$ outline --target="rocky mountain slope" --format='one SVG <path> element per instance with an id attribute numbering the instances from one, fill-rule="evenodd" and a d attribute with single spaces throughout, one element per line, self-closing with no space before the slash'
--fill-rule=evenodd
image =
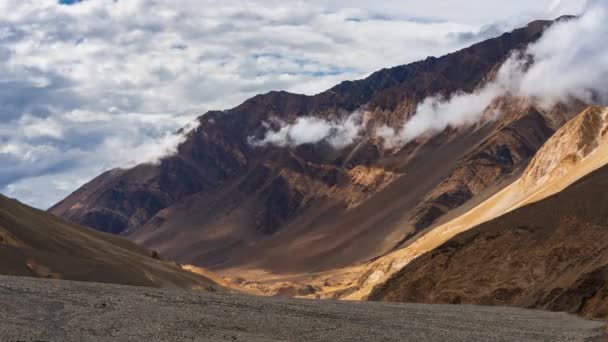
<path id="1" fill-rule="evenodd" d="M 488 202 L 485 207 L 491 212 L 492 206 L 516 209 L 458 235 L 410 262 L 383 284 L 375 288 L 369 298 L 376 300 L 383 300 L 434 303 L 468 303 L 517 306 L 574 312 L 593 317 L 608 318 L 608 222 L 605 214 L 608 207 L 608 160 L 608 108 L 591 107 L 571 121 L 543 146 L 521 178 L 511 186 L 520 186 L 518 192 L 526 194 L 507 206 L 502 205 L 509 196 L 502 196 L 502 201 Z"/>
<path id="2" fill-rule="evenodd" d="M 276 121 L 293 122 L 299 117 L 344 118 L 354 111 L 362 112 L 367 126 L 376 127 L 386 124 L 396 128 L 413 114 L 418 104 L 427 97 L 473 91 L 492 78 L 498 68 L 510 55 L 538 39 L 551 21 L 536 21 L 522 28 L 455 53 L 377 72 L 362 81 L 346 82 L 312 97 L 276 91 L 257 96 L 230 110 L 207 113 L 200 118 L 200 127 L 190 133 L 175 156 L 167 157 L 157 165 L 142 165 L 126 170 L 112 170 L 98 177 L 52 208 L 51 212 L 66 219 L 105 231 L 122 234 L 145 247 L 158 250 L 172 259 L 232 274 L 242 274 L 245 269 L 253 276 L 330 270 L 370 260 L 410 243 L 423 231 L 446 220 L 456 211 L 479 203 L 517 178 L 534 154 L 559 126 L 581 109 L 578 103 L 542 111 L 533 101 L 506 96 L 497 100 L 488 111 L 500 111 L 503 115 L 497 120 L 487 120 L 473 127 L 448 129 L 433 136 L 421 137 L 396 150 L 386 148 L 377 138 L 363 138 L 340 150 L 325 142 L 288 147 L 251 145 L 251 139 L 260 139 Z"/>
<path id="3" fill-rule="evenodd" d="M 605 126 L 605 107 L 592 106 L 582 112 L 557 131 L 543 146 L 537 153 L 521 177 L 477 205 L 461 211 L 459 216 L 454 217 L 426 232 L 406 246 L 370 262 L 356 266 L 324 273 L 317 276 L 313 283 L 320 288 L 314 295 L 323 297 L 357 299 L 366 298 L 375 286 L 384 282 L 395 273 L 399 271 L 412 260 L 436 248 L 456 235 L 483 223 L 530 203 L 536 202 L 559 192 L 579 179 L 608 163 L 608 153 L 606 153 L 605 138 L 603 131 Z M 333 286 L 324 286 L 326 282 Z M 300 281 L 310 282 L 311 279 Z"/>
<path id="4" fill-rule="evenodd" d="M 29 207 L 0 195 L 0 274 L 33 277 L 87 281 L 132 285 L 162 287 L 175 287 L 206 290 L 222 290 L 214 282 L 204 277 L 183 270 L 177 265 L 161 260 L 158 256 L 122 238 L 65 222 L 52 215 Z"/>

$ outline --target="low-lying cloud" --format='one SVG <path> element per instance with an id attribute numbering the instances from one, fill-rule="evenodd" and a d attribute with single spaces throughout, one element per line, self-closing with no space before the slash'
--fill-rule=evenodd
<path id="1" fill-rule="evenodd" d="M 483 119 L 494 119 L 502 113 L 488 113 L 487 109 L 496 98 L 506 95 L 531 99 L 544 108 L 548 109 L 558 103 L 575 99 L 590 103 L 608 104 L 608 45 L 605 40 L 608 35 L 608 4 L 603 1 L 588 1 L 581 17 L 570 19 L 563 19 L 550 27 L 538 42 L 532 44 L 524 51 L 515 52 L 500 68 L 494 79 L 472 93 L 458 93 L 448 98 L 437 96 L 427 98 L 418 105 L 414 115 L 400 127 L 379 126 L 366 132 L 358 115 L 354 121 L 350 116 L 345 122 L 331 121 L 313 117 L 298 118 L 293 124 L 282 123 L 278 130 L 269 130 L 264 139 L 255 143 L 259 145 L 272 144 L 283 146 L 291 146 L 328 140 L 336 149 L 349 145 L 362 135 L 366 134 L 381 139 L 386 148 L 398 148 L 422 135 L 431 135 L 442 131 L 449 127 L 473 125 Z M 553 9 L 565 6 L 560 2 L 554 2 Z"/>
<path id="2" fill-rule="evenodd" d="M 577 99 L 585 102 L 606 104 L 608 100 L 608 45 L 605 40 L 608 35 L 608 4 L 602 1 L 589 3 L 583 15 L 576 19 L 564 20 L 555 24 L 547 30 L 539 41 L 529 46 L 524 53 L 516 53 L 503 64 L 495 79 L 483 87 L 470 94 L 459 93 L 447 99 L 440 97 L 428 98 L 418 105 L 416 112 L 403 126 L 397 128 L 381 127 L 376 129 L 375 134 L 383 139 L 388 148 L 401 146 L 423 134 L 433 134 L 447 128 L 473 124 L 485 117 L 485 110 L 497 97 L 507 95 L 532 99 L 544 108 L 548 108 L 562 101 Z"/>
<path id="3" fill-rule="evenodd" d="M 263 138 L 258 140 L 253 138 L 249 139 L 251 144 L 258 146 L 272 145 L 284 147 L 292 147 L 306 144 L 317 143 L 323 141 L 328 143 L 335 148 L 340 149 L 353 143 L 361 134 L 363 130 L 363 118 L 360 111 L 356 111 L 345 117 L 337 119 L 331 120 L 311 116 L 297 118 L 294 122 L 289 124 L 275 119 L 275 124 L 279 125 L 278 130 L 273 130 L 268 123 L 264 123 L 268 130 Z"/>
<path id="4" fill-rule="evenodd" d="M 454 127 L 470 125 L 480 121 L 486 107 L 500 94 L 504 94 L 504 88 L 499 84 L 492 84 L 471 94 L 466 93 L 462 93 L 455 95 L 448 99 L 441 97 L 432 97 L 425 99 L 422 103 L 417 106 L 416 112 L 402 127 L 394 128 L 386 126 L 381 126 L 374 131 L 375 136 L 382 138 L 385 147 L 389 148 L 393 148 L 401 146 L 424 134 L 432 134 L 440 132 L 450 126 Z M 495 113 L 492 117 L 498 116 Z"/>

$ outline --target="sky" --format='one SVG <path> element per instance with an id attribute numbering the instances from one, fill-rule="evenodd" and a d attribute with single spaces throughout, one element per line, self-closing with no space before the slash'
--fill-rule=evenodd
<path id="1" fill-rule="evenodd" d="M 307 94 L 318 93 L 344 80 L 361 78 L 377 70 L 451 52 L 517 27 L 535 19 L 550 19 L 566 13 L 577 14 L 583 9 L 584 0 L 472 0 L 330 1 L 224 0 L 2 0 L 0 4 L 0 193 L 40 208 L 47 208 L 105 170 L 154 161 L 173 151 L 182 138 L 174 133 L 178 128 L 193 124 L 195 118 L 211 109 L 228 109 L 257 94 L 279 89 Z"/>

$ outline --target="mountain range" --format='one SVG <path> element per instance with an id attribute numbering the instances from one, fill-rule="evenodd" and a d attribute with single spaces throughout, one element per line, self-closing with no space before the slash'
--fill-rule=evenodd
<path id="1" fill-rule="evenodd" d="M 357 110 L 365 110 L 367 125 L 396 124 L 412 116 L 418 104 L 430 95 L 469 92 L 481 87 L 513 52 L 537 40 L 550 22 L 538 21 L 526 27 L 449 55 L 380 71 L 360 81 L 346 82 L 313 97 L 277 92 L 257 96 L 230 110 L 207 113 L 199 118 L 200 126 L 191 132 L 175 154 L 155 165 L 147 164 L 124 170 L 112 170 L 98 177 L 50 209 L 52 213 L 83 225 L 125 236 L 178 262 L 191 263 L 218 271 L 250 269 L 273 273 L 311 272 L 332 269 L 370 260 L 407 243 L 420 232 L 432 226 L 453 210 L 484 197 L 508 183 L 508 179 L 517 175 L 555 129 L 540 109 L 523 99 L 502 98 L 494 103 L 504 114 L 501 119 L 474 127 L 449 129 L 435 136 L 418 138 L 397 151 L 386 149 L 378 139 L 365 138 L 338 150 L 325 141 L 294 146 L 256 145 L 250 143 L 252 137 L 262 138 L 273 118 L 291 123 L 300 117 L 332 118 L 345 117 Z M 559 112 L 566 118 L 576 113 L 576 109 Z"/>
<path id="2" fill-rule="evenodd" d="M 494 98 L 474 124 L 454 125 L 392 145 L 379 131 L 384 127 L 396 129 L 416 116 L 418 108 L 429 98 L 446 98 L 477 92 L 498 78 L 501 67 L 514 55 L 522 55 L 557 21 L 534 21 L 527 26 L 439 58 L 430 57 L 415 63 L 381 70 L 360 81 L 347 81 L 317 95 L 308 96 L 276 91 L 253 97 L 233 109 L 208 112 L 198 118 L 199 127 L 187 132 L 176 153 L 151 164 L 106 171 L 48 210 L 69 224 L 5 198 L 0 203 L 40 221 L 19 223 L 19 227 L 46 227 L 27 236 L 0 229 L 0 247 L 15 259 L 3 273 L 160 286 L 217 287 L 210 279 L 185 271 L 202 268 L 220 274 L 230 284 L 262 294 L 323 298 L 508 305 L 568 311 L 594 317 L 607 317 L 608 275 L 603 211 L 605 207 L 607 109 L 573 97 L 548 106 L 537 99 L 505 92 Z M 327 136 L 313 138 L 281 134 L 302 123 L 313 123 L 307 132 L 322 126 Z M 89 277 L 82 266 L 93 262 L 110 275 Z M 181 267 L 160 258 L 194 266 Z M 37 253 L 51 253 L 52 258 L 36 257 Z"/>

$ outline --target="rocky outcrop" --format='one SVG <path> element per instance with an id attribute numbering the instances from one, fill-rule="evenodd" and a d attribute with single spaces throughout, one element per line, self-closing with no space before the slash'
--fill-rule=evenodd
<path id="1" fill-rule="evenodd" d="M 531 162 L 522 178 L 522 182 L 525 187 L 537 186 L 549 180 L 564 176 L 570 171 L 570 168 L 575 166 L 583 159 L 587 157 L 606 141 L 608 130 L 608 124 L 606 119 L 608 115 L 608 109 L 600 106 L 592 106 L 587 109 L 565 125 L 546 143 Z"/>
<path id="2" fill-rule="evenodd" d="M 360 205 L 375 194 L 381 191 L 399 177 L 399 174 L 381 168 L 359 165 L 346 172 L 345 179 L 328 190 L 325 196 L 343 201 L 348 209 L 353 209 Z"/>

